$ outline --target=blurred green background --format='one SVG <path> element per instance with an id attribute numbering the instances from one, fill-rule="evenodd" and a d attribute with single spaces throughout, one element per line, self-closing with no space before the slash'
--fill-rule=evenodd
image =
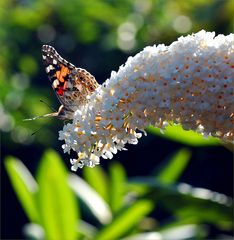
<path id="1" fill-rule="evenodd" d="M 147 128 L 148 136 L 141 139 L 137 146 L 126 146 L 130 151 L 118 153 L 112 161 L 102 160 L 101 167 L 90 169 L 86 168 L 71 174 L 68 155 L 63 154 L 61 147 L 62 142 L 58 141 L 58 132 L 63 126 L 63 122 L 55 119 L 42 119 L 31 122 L 23 122 L 22 119 L 51 112 L 48 106 L 40 102 L 41 99 L 57 109 L 59 105 L 42 65 L 41 46 L 46 43 L 54 46 L 62 56 L 77 66 L 84 68 L 94 75 L 100 84 L 108 78 L 112 70 L 117 71 L 119 66 L 146 46 L 163 43 L 168 45 L 181 36 L 203 29 L 223 34 L 230 34 L 234 28 L 234 1 L 230 0 L 125 0 L 72 0 L 68 1 L 54 0 L 35 1 L 31 0 L 1 0 L 0 5 L 0 117 L 1 143 L 1 239 L 101 239 L 229 239 L 233 234 L 233 161 L 232 146 L 225 146 L 214 138 L 205 139 L 197 134 L 183 131 L 180 126 L 168 128 L 164 134 L 152 127 Z"/>

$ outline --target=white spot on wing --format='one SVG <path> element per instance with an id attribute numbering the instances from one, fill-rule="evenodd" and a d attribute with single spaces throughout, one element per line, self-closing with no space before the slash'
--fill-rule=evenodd
<path id="1" fill-rule="evenodd" d="M 53 81 L 53 87 L 55 88 L 59 85 L 59 81 L 57 79 Z"/>
<path id="2" fill-rule="evenodd" d="M 48 74 L 51 70 L 55 69 L 53 66 L 53 65 L 48 65 L 50 66 L 46 67 L 46 71 Z"/>

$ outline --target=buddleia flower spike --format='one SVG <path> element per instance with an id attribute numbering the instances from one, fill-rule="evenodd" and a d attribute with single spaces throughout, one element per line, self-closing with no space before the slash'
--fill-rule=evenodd
<path id="1" fill-rule="evenodd" d="M 129 57 L 125 65 L 121 66 L 117 72 L 112 72 L 110 78 L 90 96 L 89 101 L 81 108 L 77 108 L 74 114 L 73 122 L 65 125 L 59 133 L 59 139 L 64 141 L 63 148 L 68 154 L 72 150 L 77 152 L 77 158 L 71 160 L 73 170 L 85 165 L 92 167 L 99 164 L 100 158 L 112 158 L 117 151 L 125 149 L 125 144 L 136 144 L 147 126 L 153 125 L 162 129 L 166 126 L 168 122 L 180 123 L 185 130 L 193 130 L 203 134 L 217 137 L 224 141 L 233 142 L 234 138 L 234 115 L 233 111 L 234 99 L 234 33 L 227 36 L 219 35 L 215 37 L 215 33 L 203 31 L 180 38 L 169 46 L 161 45 L 148 47 L 133 57 Z"/>

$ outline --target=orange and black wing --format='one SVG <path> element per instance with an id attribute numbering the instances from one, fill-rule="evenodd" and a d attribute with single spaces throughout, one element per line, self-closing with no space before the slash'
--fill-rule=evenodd
<path id="1" fill-rule="evenodd" d="M 88 99 L 87 97 L 91 95 L 99 85 L 93 76 L 88 72 L 85 69 L 77 68 L 75 66 L 64 59 L 58 54 L 54 48 L 48 45 L 43 45 L 42 50 L 42 56 L 46 71 L 58 98 L 61 103 L 64 107 L 63 110 L 63 114 L 65 115 L 73 112 L 77 109 L 82 105 L 87 103 Z"/>
<path id="2" fill-rule="evenodd" d="M 72 82 L 77 70 L 75 66 L 67 61 L 61 57 L 53 47 L 48 45 L 43 45 L 42 48 L 42 57 L 46 72 L 52 84 L 52 87 L 56 93 L 57 96 L 60 102 L 65 106 L 67 105 L 67 101 L 66 96 L 67 96 L 69 92 L 73 91 L 73 86 Z"/>

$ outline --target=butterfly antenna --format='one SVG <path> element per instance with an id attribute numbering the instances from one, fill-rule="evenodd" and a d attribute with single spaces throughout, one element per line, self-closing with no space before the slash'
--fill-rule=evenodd
<path id="1" fill-rule="evenodd" d="M 47 103 L 41 99 L 40 98 L 40 102 L 43 103 L 51 109 L 51 110 L 55 112 L 56 110 Z"/>
<path id="2" fill-rule="evenodd" d="M 34 135 L 41 130 L 44 126 L 41 127 L 37 130 L 30 135 L 32 136 Z"/>
<path id="3" fill-rule="evenodd" d="M 52 117 L 58 117 L 59 112 L 58 114 L 58 112 L 55 112 L 47 114 L 41 116 L 37 116 L 32 118 L 27 119 L 23 119 L 23 121 L 30 121 L 35 120 L 39 118 Z"/>
<path id="4" fill-rule="evenodd" d="M 36 117 L 25 119 L 22 120 L 25 121 L 31 121 L 35 120 L 39 118 L 43 118 L 45 116 L 36 116 Z"/>

